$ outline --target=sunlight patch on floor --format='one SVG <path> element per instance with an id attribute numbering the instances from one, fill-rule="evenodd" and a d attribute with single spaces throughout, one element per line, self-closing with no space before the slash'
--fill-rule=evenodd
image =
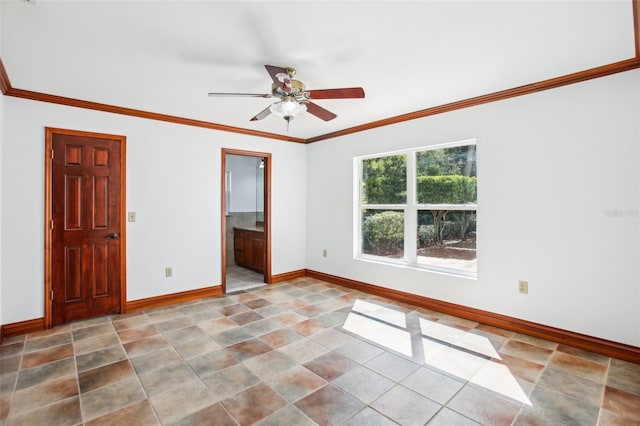
<path id="1" fill-rule="evenodd" d="M 369 340 L 395 351 L 410 357 L 413 356 L 411 340 L 411 336 L 409 332 L 392 326 L 371 318 L 353 312 L 348 314 L 343 327 L 346 330 L 359 335 Z"/>
<path id="2" fill-rule="evenodd" d="M 471 378 L 470 382 L 530 406 L 532 405 L 530 401 L 525 393 L 509 370 L 507 366 L 494 361 L 490 360 L 475 376 Z"/>
<path id="3" fill-rule="evenodd" d="M 406 317 L 404 313 L 399 311 L 359 299 L 355 301 L 352 310 L 354 311 L 379 320 L 402 328 L 406 328 Z"/>
<path id="4" fill-rule="evenodd" d="M 501 359 L 498 353 L 491 343 L 489 339 L 483 336 L 428 320 L 420 317 L 420 328 L 423 335 L 435 339 L 442 341 L 461 348 L 493 358 Z"/>
<path id="5" fill-rule="evenodd" d="M 500 363 L 501 357 L 491 342 L 487 337 L 461 329 L 419 317 L 422 351 L 425 364 L 433 368 L 524 404 L 531 406 L 531 402 L 508 367 Z M 342 328 L 366 339 L 409 357 L 415 357 L 411 335 L 407 328 L 407 317 L 403 312 L 371 302 L 357 299 Z"/>

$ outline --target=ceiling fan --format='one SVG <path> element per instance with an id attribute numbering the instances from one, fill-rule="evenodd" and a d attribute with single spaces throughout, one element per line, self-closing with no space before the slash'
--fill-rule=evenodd
<path id="1" fill-rule="evenodd" d="M 244 93 L 209 93 L 209 97 L 248 97 L 277 98 L 281 100 L 266 108 L 249 120 L 254 121 L 263 119 L 273 113 L 285 119 L 288 129 L 290 121 L 298 114 L 305 111 L 325 121 L 330 121 L 338 116 L 312 102 L 312 100 L 329 99 L 364 98 L 364 90 L 360 87 L 316 90 L 306 90 L 305 86 L 301 81 L 293 79 L 296 72 L 295 68 L 264 65 L 273 81 L 271 92 L 266 94 Z"/>

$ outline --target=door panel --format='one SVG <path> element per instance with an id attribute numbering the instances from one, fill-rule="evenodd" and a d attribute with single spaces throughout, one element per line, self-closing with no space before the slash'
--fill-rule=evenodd
<path id="1" fill-rule="evenodd" d="M 65 302 L 79 301 L 82 300 L 82 275 L 82 247 L 71 247 L 67 246 L 65 249 L 65 277 L 64 281 L 65 287 L 64 297 Z"/>
<path id="2" fill-rule="evenodd" d="M 51 288 L 52 292 L 51 315 L 53 325 L 86 318 L 121 312 L 121 283 L 122 242 L 120 238 L 122 214 L 121 207 L 121 155 L 122 145 L 120 140 L 106 137 L 89 136 L 80 134 L 52 133 L 51 144 L 53 151 L 51 163 Z"/>
<path id="3" fill-rule="evenodd" d="M 82 197 L 82 177 L 78 176 L 71 176 L 65 175 L 65 196 L 64 200 L 65 212 L 65 230 L 82 230 L 82 225 L 81 221 L 82 209 L 81 203 Z"/>
<path id="4" fill-rule="evenodd" d="M 104 229 L 108 228 L 109 223 L 108 200 L 109 195 L 108 191 L 109 183 L 109 178 L 102 176 L 96 176 L 94 179 L 94 183 L 93 187 L 94 191 L 93 196 L 93 229 Z"/>
<path id="5" fill-rule="evenodd" d="M 107 244 L 102 244 L 93 246 L 93 262 L 92 267 L 94 284 L 93 288 L 94 292 L 93 297 L 103 297 L 109 295 L 109 276 L 108 269 L 109 247 Z"/>

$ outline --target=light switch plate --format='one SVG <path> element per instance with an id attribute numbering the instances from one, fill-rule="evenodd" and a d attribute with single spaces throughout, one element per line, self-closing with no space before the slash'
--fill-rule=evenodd
<path id="1" fill-rule="evenodd" d="M 519 283 L 519 293 L 522 294 L 528 294 L 528 282 L 523 280 L 520 280 Z"/>
<path id="2" fill-rule="evenodd" d="M 128 212 L 128 222 L 136 222 L 136 212 Z"/>

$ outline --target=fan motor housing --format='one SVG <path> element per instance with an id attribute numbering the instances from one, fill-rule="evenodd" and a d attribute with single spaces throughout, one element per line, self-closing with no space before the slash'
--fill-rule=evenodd
<path id="1" fill-rule="evenodd" d="M 292 88 L 290 92 L 286 92 L 282 89 L 275 83 L 272 84 L 272 94 L 280 96 L 288 94 L 295 95 L 302 94 L 305 90 L 305 85 L 300 80 L 290 79 L 291 86 Z"/>

